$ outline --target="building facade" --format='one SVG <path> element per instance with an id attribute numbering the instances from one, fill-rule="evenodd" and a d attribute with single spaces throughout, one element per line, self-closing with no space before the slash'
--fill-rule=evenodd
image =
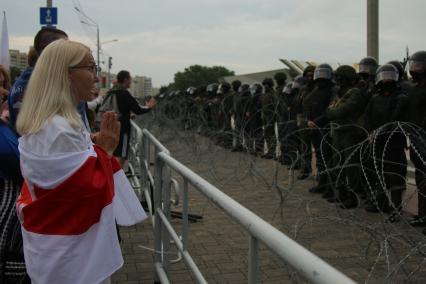
<path id="1" fill-rule="evenodd" d="M 28 57 L 26 53 L 23 53 L 18 50 L 11 49 L 9 50 L 10 60 L 10 67 L 15 67 L 21 70 L 22 72 L 28 65 Z"/>
<path id="2" fill-rule="evenodd" d="M 132 84 L 129 90 L 131 94 L 135 97 L 142 98 L 144 98 L 148 96 L 152 96 L 152 79 L 148 77 L 144 76 L 134 76 L 132 79 Z"/>

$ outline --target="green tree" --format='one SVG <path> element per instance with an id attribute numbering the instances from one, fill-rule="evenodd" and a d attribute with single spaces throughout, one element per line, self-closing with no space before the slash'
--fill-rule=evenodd
<path id="1" fill-rule="evenodd" d="M 162 85 L 161 87 L 160 85 L 159 94 L 167 93 L 168 91 L 168 86 L 164 85 Z"/>
<path id="2" fill-rule="evenodd" d="M 179 90 L 185 90 L 189 87 L 193 86 L 195 87 L 203 85 L 207 85 L 213 83 L 218 83 L 218 79 L 225 76 L 230 76 L 235 75 L 234 71 L 231 71 L 226 68 L 222 66 L 216 66 L 210 67 L 198 65 L 193 65 L 185 68 L 183 72 L 177 72 L 174 77 L 174 89 Z"/>

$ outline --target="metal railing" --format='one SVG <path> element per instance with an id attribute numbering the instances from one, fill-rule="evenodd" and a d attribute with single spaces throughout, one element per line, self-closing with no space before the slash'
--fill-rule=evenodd
<path id="1" fill-rule="evenodd" d="M 188 207 L 189 185 L 200 192 L 212 202 L 229 215 L 232 220 L 240 224 L 249 235 L 248 283 L 257 283 L 258 269 L 258 248 L 259 242 L 263 243 L 270 251 L 274 253 L 285 263 L 291 266 L 304 278 L 314 283 L 355 283 L 355 282 L 281 232 L 252 212 L 231 198 L 171 156 L 169 151 L 146 129 L 142 130 L 133 123 L 131 128 L 136 128 L 134 132 L 142 134 L 141 145 L 135 144 L 141 156 L 138 161 L 141 169 L 140 180 L 141 188 L 149 209 L 153 221 L 155 254 L 154 263 L 156 274 L 156 281 L 163 283 L 169 283 L 168 274 L 170 263 L 169 255 L 171 238 L 194 277 L 198 283 L 207 283 L 201 272 L 192 258 L 188 250 L 188 236 L 189 232 L 188 213 Z M 183 225 L 180 237 L 170 223 L 171 192 L 172 188 L 171 169 L 183 179 L 183 210 L 182 215 Z M 150 163 L 152 154 L 154 163 Z M 152 197 L 155 202 L 152 207 Z M 154 174 L 150 171 L 153 166 Z"/>

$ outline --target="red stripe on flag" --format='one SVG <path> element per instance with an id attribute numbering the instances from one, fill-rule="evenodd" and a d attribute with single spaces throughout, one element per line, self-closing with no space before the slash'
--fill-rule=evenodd
<path id="1" fill-rule="evenodd" d="M 56 188 L 47 190 L 35 187 L 33 188 L 38 199 L 26 205 L 23 209 L 23 226 L 26 230 L 34 233 L 54 235 L 76 235 L 84 233 L 93 225 L 99 222 L 103 208 L 111 204 L 114 196 L 113 162 L 101 148 L 95 146 L 97 157 L 89 157 L 87 161 L 71 176 Z M 24 184 L 23 191 L 27 191 Z"/>

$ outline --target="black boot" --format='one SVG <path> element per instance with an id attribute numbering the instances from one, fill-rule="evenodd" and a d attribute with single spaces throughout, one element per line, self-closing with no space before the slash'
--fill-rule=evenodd
<path id="1" fill-rule="evenodd" d="M 322 193 L 324 192 L 326 188 L 323 186 L 318 185 L 316 186 L 315 186 L 309 189 L 309 192 L 312 193 Z"/>
<path id="2" fill-rule="evenodd" d="M 411 220 L 409 222 L 410 225 L 414 227 L 425 227 L 426 225 L 426 217 L 423 217 L 417 216 L 415 217 Z"/>
<path id="3" fill-rule="evenodd" d="M 354 208 L 358 206 L 358 201 L 356 197 L 351 197 L 342 201 L 342 205 L 341 203 L 340 208 L 345 209 L 349 209 Z"/>
<path id="4" fill-rule="evenodd" d="M 303 180 L 309 177 L 309 173 L 303 172 L 296 178 L 299 180 Z"/>

